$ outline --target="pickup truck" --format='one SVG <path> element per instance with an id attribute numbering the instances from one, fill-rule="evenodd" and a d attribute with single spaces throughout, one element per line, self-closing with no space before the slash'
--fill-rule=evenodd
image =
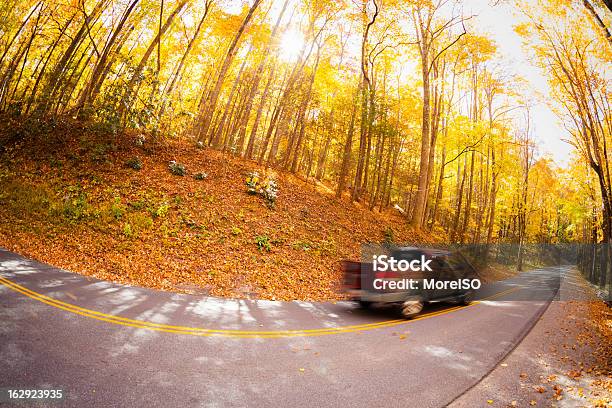
<path id="1" fill-rule="evenodd" d="M 404 264 L 425 259 L 429 261 L 427 271 L 414 271 L 410 270 L 405 272 L 385 270 L 381 272 L 379 268 L 374 272 L 374 262 L 342 261 L 341 265 L 344 275 L 342 289 L 349 299 L 357 302 L 362 308 L 367 308 L 376 303 L 396 304 L 401 307 L 401 311 L 404 317 L 409 318 L 413 317 L 420 313 L 426 303 L 441 302 L 452 302 L 464 304 L 468 304 L 472 301 L 474 293 L 474 286 L 462 284 L 477 281 L 480 287 L 477 272 L 467 259 L 460 253 L 437 249 L 410 247 L 397 247 L 389 250 L 389 257 L 398 260 L 403 260 Z M 403 281 L 413 281 L 414 287 L 398 289 L 393 285 L 385 285 L 384 289 L 380 283 L 384 281 L 397 283 Z"/>

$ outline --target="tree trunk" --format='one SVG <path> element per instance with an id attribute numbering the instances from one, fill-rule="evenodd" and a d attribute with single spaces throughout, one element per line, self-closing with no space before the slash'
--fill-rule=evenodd
<path id="1" fill-rule="evenodd" d="M 204 112 L 197 120 L 201 122 L 201 126 L 198 127 L 197 138 L 200 141 L 204 141 L 208 134 L 212 118 L 216 109 L 220 92 L 224 82 L 225 78 L 233 60 L 238 50 L 237 46 L 247 26 L 261 2 L 263 0 L 254 0 L 253 4 L 247 14 L 231 43 L 226 54 L 224 61 L 220 70 L 214 87 L 209 97 L 206 102 Z"/>
<path id="2" fill-rule="evenodd" d="M 122 17 L 105 46 L 102 54 L 99 58 L 94 69 L 91 77 L 81 94 L 77 107 L 80 116 L 82 116 L 83 108 L 89 107 L 95 97 L 94 89 L 99 88 L 98 84 L 103 82 L 106 75 L 107 62 L 112 51 L 114 45 L 122 31 L 124 26 L 139 0 L 133 0 L 127 7 Z"/>
<path id="3" fill-rule="evenodd" d="M 158 114 L 158 118 L 163 117 L 167 104 L 168 99 L 172 94 L 184 67 L 186 61 L 197 40 L 203 26 L 205 20 L 210 10 L 212 0 L 207 0 L 204 13 L 197 26 L 193 36 L 188 43 L 188 44 L 175 71 L 171 77 L 170 82 L 164 87 L 163 96 L 160 109 Z"/>
<path id="4" fill-rule="evenodd" d="M 352 146 L 355 124 L 356 113 L 358 104 L 356 100 L 361 91 L 362 81 L 360 78 L 359 83 L 357 88 L 355 97 L 353 101 L 347 136 L 344 147 L 341 167 L 336 194 L 336 198 L 340 198 L 346 187 L 346 180 L 348 175 L 351 158 Z"/>
<path id="5" fill-rule="evenodd" d="M 270 87 L 275 75 L 276 66 L 277 65 L 273 64 L 271 70 L 269 78 L 262 94 L 261 98 L 254 122 L 250 134 L 246 150 L 244 156 L 249 159 L 253 159 L 253 152 L 255 143 L 255 139 L 263 111 L 263 109 L 267 101 Z"/>
<path id="6" fill-rule="evenodd" d="M 162 27 L 160 26 L 159 31 L 145 52 L 125 88 L 125 92 L 121 103 L 118 110 L 119 117 L 123 118 L 125 114 L 131 107 L 133 103 L 132 94 L 135 84 L 139 81 L 145 66 L 154 50 L 161 44 L 161 39 L 170 26 L 175 17 L 180 13 L 187 3 L 187 0 L 181 0 L 166 20 Z"/>
<path id="7" fill-rule="evenodd" d="M 246 130 L 249 120 L 250 114 L 255 96 L 270 53 L 271 47 L 277 36 L 278 30 L 289 1 L 285 0 L 285 1 L 271 33 L 263 53 L 263 56 L 259 64 L 255 73 L 253 82 L 248 95 L 245 109 L 243 114 L 238 133 L 239 145 L 242 145 L 242 141 L 244 140 L 246 134 Z M 266 88 L 267 90 L 269 87 L 269 81 Z M 258 112 L 259 116 L 262 113 Z M 242 149 L 240 153 L 242 155 Z"/>
<path id="8" fill-rule="evenodd" d="M 425 46 L 421 48 L 421 53 L 423 101 L 422 115 L 421 138 L 420 161 L 420 165 L 418 183 L 418 188 L 416 194 L 414 210 L 410 224 L 413 228 L 421 229 L 423 225 L 427 196 L 427 189 L 429 169 L 429 152 L 431 144 L 430 135 L 430 116 L 431 112 L 430 99 L 430 80 L 428 50 Z"/>

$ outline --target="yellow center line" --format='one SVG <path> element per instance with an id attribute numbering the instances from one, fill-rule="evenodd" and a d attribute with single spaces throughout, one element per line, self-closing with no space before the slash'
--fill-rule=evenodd
<path id="1" fill-rule="evenodd" d="M 268 338 L 316 336 L 364 331 L 395 326 L 408 323 L 414 321 L 449 313 L 479 304 L 480 300 L 465 306 L 456 306 L 445 310 L 427 313 L 416 317 L 410 320 L 398 319 L 365 324 L 327 328 L 295 330 L 256 331 L 225 329 L 211 329 L 183 326 L 177 326 L 132 319 L 108 314 L 84 308 L 43 295 L 0 276 L 0 283 L 14 291 L 40 302 L 71 313 L 114 324 L 163 332 L 201 336 L 219 336 L 243 338 Z M 517 290 L 519 288 L 513 288 L 498 293 L 482 300 L 488 300 L 499 297 L 510 292 Z"/>

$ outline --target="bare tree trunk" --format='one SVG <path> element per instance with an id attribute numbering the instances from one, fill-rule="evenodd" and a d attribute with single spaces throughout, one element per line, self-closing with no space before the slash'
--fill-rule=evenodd
<path id="1" fill-rule="evenodd" d="M 250 134 L 246 150 L 244 156 L 249 159 L 253 159 L 253 153 L 255 141 L 256 136 L 259 125 L 264 107 L 267 101 L 270 87 L 275 75 L 276 65 L 273 64 L 271 70 L 269 78 L 262 94 L 258 109 L 256 115 Z"/>
<path id="2" fill-rule="evenodd" d="M 214 87 L 209 97 L 206 102 L 204 112 L 197 120 L 202 123 L 198 128 L 197 135 L 197 139 L 203 142 L 208 134 L 211 123 L 218 101 L 219 95 L 228 71 L 238 49 L 238 44 L 247 26 L 261 2 L 263 0 L 254 0 L 254 1 L 241 25 L 233 39 L 229 47 L 225 58 L 219 73 Z"/>
<path id="3" fill-rule="evenodd" d="M 51 103 L 55 98 L 59 87 L 67 71 L 68 65 L 73 58 L 76 52 L 83 42 L 87 33 L 89 33 L 89 27 L 91 23 L 97 21 L 109 0 L 102 0 L 97 3 L 90 15 L 85 14 L 84 5 L 81 3 L 83 7 L 82 12 L 84 14 L 84 20 L 79 30 L 73 38 L 69 46 L 63 53 L 61 58 L 54 66 L 49 76 L 49 79 L 42 92 L 45 100 L 42 110 L 47 112 Z"/>
<path id="4" fill-rule="evenodd" d="M 16 92 L 25 67 L 32 44 L 37 34 L 37 33 L 44 8 L 41 4 L 30 35 L 19 47 L 12 62 L 8 65 L 6 72 L 2 75 L 0 85 L 0 106 L 4 109 L 14 96 Z M 11 83 L 14 75 L 17 70 L 19 63 L 23 58 L 23 62 L 19 74 L 12 92 L 10 90 Z"/>
<path id="5" fill-rule="evenodd" d="M 359 146 L 355 176 L 352 193 L 352 201 L 358 201 L 362 193 L 362 183 L 367 144 L 367 131 L 368 111 L 367 84 L 364 77 L 363 85 L 361 91 L 361 114 L 360 131 Z"/>
<path id="6" fill-rule="evenodd" d="M 164 89 L 162 103 L 158 115 L 159 118 L 163 117 L 167 104 L 168 99 L 170 98 L 178 81 L 181 76 L 185 63 L 198 38 L 206 18 L 210 10 L 212 0 L 207 0 L 205 4 L 205 11 L 197 26 L 193 36 L 188 43 L 188 44 L 175 71 L 171 77 L 170 81 Z"/>
<path id="7" fill-rule="evenodd" d="M 591 3 L 587 0 L 583 0 L 583 5 L 591 15 L 597 25 L 601 29 L 609 43 L 612 44 L 612 36 L 609 29 L 603 21 Z"/>
<path id="8" fill-rule="evenodd" d="M 410 225 L 418 229 L 422 228 L 425 211 L 427 196 L 427 190 L 429 167 L 429 150 L 431 145 L 430 132 L 430 113 L 431 109 L 430 102 L 430 85 L 428 48 L 422 47 L 421 54 L 422 63 L 423 99 L 421 137 L 420 164 L 418 183 L 418 187 L 415 200 L 415 206 Z"/>
<path id="9" fill-rule="evenodd" d="M 291 161 L 291 168 L 293 172 L 295 172 L 301 149 L 304 137 L 306 116 L 309 106 L 311 100 L 314 83 L 320 60 L 320 48 L 317 53 L 315 64 L 311 74 L 307 92 L 304 98 L 297 121 L 300 125 L 300 129 L 298 137 L 294 148 L 292 142 L 288 147 L 288 151 L 286 152 L 287 162 Z M 290 151 L 294 149 L 294 152 Z M 291 159 L 292 155 L 294 159 Z"/>
<path id="10" fill-rule="evenodd" d="M 460 217 L 462 209 L 463 195 L 464 184 L 465 182 L 467 170 L 465 163 L 464 168 L 460 184 L 458 189 L 457 198 L 457 203 L 455 215 L 453 223 L 451 228 L 451 232 L 450 236 L 451 238 L 451 242 L 455 242 L 457 239 L 457 234 L 459 227 Z"/>
<path id="11" fill-rule="evenodd" d="M 361 92 L 362 80 L 360 77 L 360 79 L 352 105 L 351 113 L 348 130 L 343 152 L 342 161 L 336 194 L 336 198 L 340 198 L 346 187 L 346 180 L 348 175 L 351 157 L 352 148 L 356 114 L 358 104 L 356 100 Z"/>
<path id="12" fill-rule="evenodd" d="M 437 213 L 439 206 L 443 193 L 444 181 L 446 161 L 446 146 L 443 146 L 440 171 L 437 188 L 436 189 L 436 196 L 434 206 L 431 215 L 431 226 L 432 228 L 436 225 Z"/>
<path id="13" fill-rule="evenodd" d="M 328 154 L 331 137 L 326 137 L 323 147 L 320 152 L 317 164 L 317 168 L 315 174 L 315 179 L 320 181 L 323 180 L 325 173 L 325 166 Z"/>
<path id="14" fill-rule="evenodd" d="M 471 215 L 471 211 L 473 192 L 474 164 L 475 160 L 474 151 L 473 149 L 472 152 L 470 162 L 470 170 L 468 186 L 467 197 L 465 208 L 465 213 L 462 227 L 461 227 L 459 239 L 461 243 L 463 243 L 469 224 Z"/>
<path id="15" fill-rule="evenodd" d="M 134 86 L 138 80 L 139 81 L 145 66 L 154 50 L 160 46 L 162 37 L 171 25 L 175 17 L 180 13 L 187 3 L 187 0 L 181 0 L 166 20 L 162 27 L 161 24 L 161 20 L 159 31 L 145 52 L 125 88 L 125 92 L 118 110 L 119 117 L 124 118 L 125 114 L 131 107 L 133 103 L 132 96 Z"/>
<path id="16" fill-rule="evenodd" d="M 271 33 L 263 53 L 263 56 L 259 64 L 255 73 L 253 82 L 251 86 L 249 94 L 247 98 L 247 102 L 240 125 L 239 134 L 239 145 L 242 145 L 246 134 L 246 130 L 251 112 L 254 99 L 260 83 L 263 72 L 267 63 L 272 45 L 276 38 L 278 30 L 288 4 L 288 0 L 285 1 Z M 265 89 L 269 89 L 269 81 Z M 259 116 L 262 114 L 258 111 Z M 242 147 L 240 153 L 242 155 Z M 252 140 L 253 138 L 248 139 Z"/>
<path id="17" fill-rule="evenodd" d="M 66 23 L 61 29 L 59 34 L 57 38 L 53 43 L 48 52 L 41 69 L 37 76 L 35 83 L 30 95 L 27 106 L 24 113 L 27 115 L 29 113 L 30 109 L 36 98 L 37 90 L 44 75 L 46 71 L 47 64 L 48 64 L 54 52 L 65 33 L 68 27 L 69 27 L 75 16 L 74 14 Z M 37 72 L 38 66 L 36 70 Z"/>
<path id="18" fill-rule="evenodd" d="M 390 205 L 391 199 L 392 190 L 394 185 L 394 180 L 396 172 L 398 162 L 399 154 L 402 149 L 404 142 L 403 138 L 399 142 L 395 150 L 393 157 L 393 162 L 391 170 L 390 178 L 384 205 L 386 207 Z"/>
<path id="19" fill-rule="evenodd" d="M 367 182 L 364 178 L 364 173 L 367 166 L 366 158 L 369 138 L 368 130 L 371 129 L 370 122 L 370 113 L 373 107 L 370 107 L 372 91 L 372 85 L 369 73 L 369 58 L 367 54 L 367 49 L 369 34 L 372 27 L 374 25 L 379 14 L 379 8 L 376 0 L 372 0 L 375 10 L 371 19 L 366 22 L 361 44 L 361 68 L 363 80 L 362 93 L 362 110 L 361 127 L 359 145 L 359 152 L 356 172 L 352 195 L 352 201 L 358 201 L 363 193 L 363 187 Z M 364 17 L 367 17 L 367 0 L 363 2 L 363 8 L 362 12 Z"/>
<path id="20" fill-rule="evenodd" d="M 115 44 L 119 36 L 122 32 L 123 28 L 132 12 L 140 0 L 133 0 L 127 7 L 123 15 L 104 48 L 104 49 L 97 62 L 91 77 L 88 83 L 81 94 L 77 107 L 80 116 L 82 115 L 83 109 L 89 106 L 95 98 L 95 89 L 103 82 L 106 75 L 107 62 Z"/>
<path id="21" fill-rule="evenodd" d="M 226 119 L 228 115 L 229 110 L 234 98 L 234 96 L 239 84 L 244 70 L 248 59 L 244 58 L 237 75 L 234 81 L 232 88 L 228 97 L 224 111 L 219 123 L 216 127 L 216 131 L 214 128 L 211 134 L 212 141 L 212 145 L 216 148 L 218 148 L 220 142 L 221 134 L 225 125 Z M 251 45 L 247 54 L 248 55 L 252 49 L 252 45 Z"/>

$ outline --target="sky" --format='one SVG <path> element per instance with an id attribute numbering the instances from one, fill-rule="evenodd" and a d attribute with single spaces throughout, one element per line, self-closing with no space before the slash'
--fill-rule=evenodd
<path id="1" fill-rule="evenodd" d="M 505 4 L 491 6 L 488 0 L 470 0 L 465 2 L 468 6 L 465 11 L 476 15 L 474 19 L 480 31 L 490 34 L 497 44 L 500 56 L 511 72 L 518 74 L 527 80 L 536 95 L 531 112 L 534 125 L 534 135 L 538 141 L 538 149 L 541 156 L 550 155 L 558 165 L 565 166 L 569 163 L 570 155 L 573 147 L 562 140 L 570 137 L 561 124 L 558 118 L 545 103 L 550 91 L 547 81 L 540 69 L 535 66 L 529 59 L 528 51 L 523 48 L 520 36 L 514 32 L 513 26 L 523 21 L 522 17 L 511 5 Z"/>

